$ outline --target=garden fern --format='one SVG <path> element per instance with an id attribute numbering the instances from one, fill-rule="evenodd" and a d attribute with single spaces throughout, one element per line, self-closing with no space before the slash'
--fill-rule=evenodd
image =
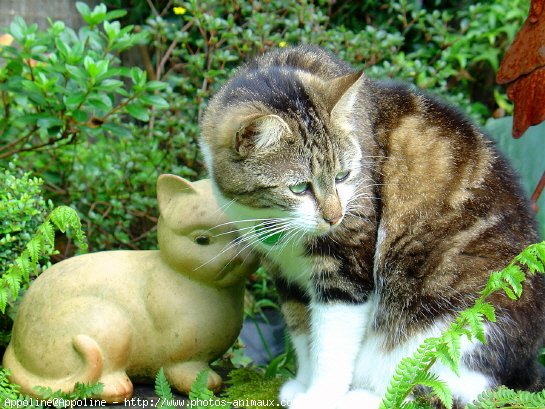
<path id="1" fill-rule="evenodd" d="M 472 404 L 467 405 L 467 409 L 494 409 L 498 408 L 513 409 L 523 408 L 526 409 L 541 409 L 545 408 L 545 391 L 537 393 L 533 393 L 522 391 L 514 391 L 503 386 L 491 391 L 486 391 Z"/>
<path id="2" fill-rule="evenodd" d="M 420 386 L 429 388 L 432 394 L 447 408 L 452 408 L 453 401 L 452 394 L 445 383 L 439 379 L 430 371 L 433 365 L 438 361 L 458 374 L 461 355 L 461 341 L 464 336 L 470 341 L 477 340 L 485 344 L 485 320 L 495 322 L 496 318 L 493 305 L 485 300 L 493 293 L 503 290 L 512 301 L 520 298 L 522 291 L 522 283 L 526 276 L 524 267 L 532 274 L 545 272 L 545 241 L 530 246 L 513 259 L 511 263 L 501 271 L 493 272 L 484 288 L 479 294 L 473 306 L 461 312 L 452 324 L 441 336 L 427 339 L 422 343 L 413 356 L 402 359 L 397 368 L 381 404 L 380 409 L 410 409 L 427 407 L 406 399 Z M 533 394 L 528 392 L 514 392 L 502 387 L 494 391 L 485 392 L 473 405 L 469 405 L 467 409 L 488 408 L 545 408 L 545 392 Z M 498 402 L 503 405 L 498 407 Z"/>
<path id="3" fill-rule="evenodd" d="M 175 407 L 172 403 L 174 399 L 170 385 L 164 373 L 164 369 L 162 367 L 157 374 L 155 380 L 155 394 L 159 397 L 159 401 L 157 407 L 161 408 L 170 409 L 174 409 Z"/>
<path id="4" fill-rule="evenodd" d="M 23 251 L 8 268 L 0 278 L 0 312 L 4 313 L 9 302 L 17 299 L 23 284 L 28 284 L 31 276 L 39 274 L 40 266 L 39 262 L 42 258 L 51 256 L 55 251 L 54 247 L 55 231 L 56 229 L 64 233 L 70 229 L 77 245 L 84 250 L 87 247 L 84 234 L 81 227 L 81 223 L 76 211 L 69 207 L 65 206 L 59 206 L 53 210 L 42 224 L 38 228 L 35 234 L 26 245 Z"/>

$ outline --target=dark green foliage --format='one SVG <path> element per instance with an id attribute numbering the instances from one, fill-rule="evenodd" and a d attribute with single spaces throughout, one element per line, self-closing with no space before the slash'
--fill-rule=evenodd
<path id="1" fill-rule="evenodd" d="M 75 3 L 88 25 L 77 33 L 60 22 L 53 22 L 47 31 L 40 31 L 35 23 L 29 26 L 21 17 L 16 17 L 10 27 L 9 32 L 15 40 L 13 46 L 0 47 L 0 57 L 7 62 L 0 68 L 0 91 L 2 102 L 0 106 L 0 131 L 3 136 L 0 148 L 0 158 L 7 158 L 19 153 L 60 147 L 110 131 L 121 133 L 120 126 L 112 122 L 124 111 L 138 119 L 147 120 L 149 106 L 160 108 L 166 107 L 165 101 L 152 93 L 164 85 L 157 83 L 148 83 L 146 73 L 139 69 L 121 67 L 115 54 L 144 41 L 146 37 L 145 33 L 131 34 L 132 26 L 121 28 L 119 23 L 111 20 L 126 13 L 108 12 L 103 4 L 92 10 L 83 3 Z M 132 86 L 126 87 L 123 78 L 127 78 Z"/>
<path id="2" fill-rule="evenodd" d="M 5 369 L 0 369 L 0 407 L 20 407 L 40 409 L 44 407 L 39 401 L 49 401 L 56 408 L 62 408 L 78 406 L 76 401 L 84 399 L 91 398 L 102 392 L 103 384 L 95 384 L 91 385 L 76 383 L 72 392 L 68 393 L 64 393 L 60 391 L 54 391 L 50 388 L 38 387 L 36 389 L 40 397 L 39 399 L 31 398 L 20 393 L 18 385 L 10 383 L 8 379 L 9 371 Z"/>
<path id="3" fill-rule="evenodd" d="M 56 408 L 60 408 L 73 407 L 73 401 L 91 398 L 101 393 L 103 389 L 103 385 L 99 383 L 90 385 L 86 384 L 76 383 L 72 392 L 66 393 L 59 391 L 54 391 L 50 388 L 41 387 L 39 386 L 35 388 L 41 399 L 53 401 Z"/>
<path id="4" fill-rule="evenodd" d="M 51 209 L 51 203 L 47 203 L 42 196 L 41 187 L 44 181 L 32 176 L 28 173 L 16 168 L 14 163 L 7 169 L 2 169 L 0 175 L 0 272 L 4 272 L 13 261 L 22 251 L 36 229 L 43 221 L 45 216 Z"/>
<path id="5" fill-rule="evenodd" d="M 125 11 L 107 11 L 106 6 L 100 5 L 91 10 L 84 2 L 75 4 L 87 24 L 77 32 L 60 22 L 51 22 L 48 30 L 39 30 L 37 24 L 29 25 L 21 18 L 15 18 L 8 31 L 14 38 L 14 45 L 0 47 L 0 133 L 0 168 L 17 157 L 19 166 L 45 178 L 49 197 L 56 202 L 69 204 L 81 210 L 85 223 L 104 233 L 106 239 L 94 233 L 92 242 L 99 241 L 111 247 L 115 245 L 110 238 L 116 235 L 117 220 L 110 226 L 101 226 L 100 221 L 116 208 L 117 202 L 109 199 L 121 191 L 123 203 L 132 203 L 131 190 L 139 191 L 138 181 L 144 180 L 147 186 L 153 187 L 156 175 L 150 175 L 149 164 L 160 162 L 162 157 L 157 145 L 153 150 L 152 134 L 148 145 L 140 138 L 133 138 L 133 129 L 139 129 L 139 121 L 149 121 L 150 114 L 168 106 L 164 98 L 157 94 L 167 86 L 163 83 L 149 80 L 146 72 L 136 67 L 129 68 L 121 66 L 118 54 L 146 40 L 146 32 L 134 33 L 132 26 L 123 27 L 113 19 L 126 15 Z M 138 210 L 151 208 L 154 195 L 150 187 L 135 204 Z M 135 169 L 139 176 L 126 185 L 127 173 Z M 80 197 L 85 194 L 92 201 L 89 206 L 78 204 Z M 131 215 L 130 209 L 124 208 L 116 216 Z M 132 145 L 141 147 L 139 153 L 133 156 Z M 121 236 L 120 242 L 130 241 Z M 130 158 L 122 154 L 130 151 Z M 121 224 L 119 232 L 127 225 Z M 133 122 L 124 122 L 131 117 Z"/>
<path id="6" fill-rule="evenodd" d="M 72 209 L 66 206 L 59 206 L 52 211 L 46 219 L 37 229 L 35 233 L 29 241 L 20 255 L 8 266 L 7 271 L 2 272 L 0 279 L 0 312 L 4 313 L 8 303 L 16 300 L 21 289 L 26 287 L 30 283 L 30 279 L 38 275 L 40 271 L 39 261 L 45 257 L 51 256 L 54 252 L 55 229 L 65 233 L 69 228 L 73 229 L 73 235 L 79 247 L 85 249 L 86 247 L 85 237 L 81 229 L 81 224 L 76 212 Z"/>
<path id="7" fill-rule="evenodd" d="M 47 204 L 42 197 L 41 186 L 43 181 L 37 178 L 33 178 L 19 170 L 3 169 L 1 174 L 0 193 L 0 216 L 2 220 L 2 228 L 0 241 L 0 345 L 7 345 L 10 336 L 13 313 L 12 309 L 5 315 L 7 306 L 14 307 L 20 295 L 28 286 L 32 278 L 36 277 L 41 271 L 49 265 L 49 257 L 55 253 L 55 229 L 65 233 L 70 233 L 80 248 L 85 249 L 86 245 L 79 218 L 73 209 L 65 206 L 60 206 L 52 210 L 51 203 Z"/>
<path id="8" fill-rule="evenodd" d="M 250 368 L 240 368 L 230 372 L 227 383 L 228 387 L 222 395 L 229 401 L 234 402 L 248 402 L 248 405 L 237 405 L 237 407 L 252 409 L 263 407 L 262 402 L 274 401 L 275 406 L 280 404 L 277 400 L 279 390 L 286 378 L 280 377 L 268 377 L 263 372 Z"/>

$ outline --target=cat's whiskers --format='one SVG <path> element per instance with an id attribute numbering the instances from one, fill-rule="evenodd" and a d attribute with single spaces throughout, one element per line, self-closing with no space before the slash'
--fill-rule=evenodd
<path id="1" fill-rule="evenodd" d="M 249 230 L 254 229 L 255 229 L 255 225 L 253 225 L 251 226 L 243 227 L 239 228 L 235 228 L 232 230 L 227 231 L 213 235 L 212 237 L 217 237 L 229 234 L 238 233 Z"/>
<path id="2" fill-rule="evenodd" d="M 249 227 L 246 232 L 233 240 L 223 248 L 221 252 L 206 262 L 193 269 L 197 270 L 205 266 L 235 247 L 241 245 L 245 245 L 233 256 L 232 256 L 224 268 L 240 255 L 243 251 L 250 247 L 275 235 L 283 232 L 290 223 L 290 221 L 278 218 L 270 218 L 266 219 L 248 219 L 243 221 L 253 221 L 264 220 L 260 223 Z M 235 222 L 227 222 L 215 227 L 226 225 Z M 272 229 L 268 226 L 273 223 L 275 225 Z M 266 231 L 265 236 L 263 233 Z"/>
<path id="3" fill-rule="evenodd" d="M 216 228 L 231 224 L 241 223 L 250 222 L 257 222 L 255 221 L 263 222 L 267 221 L 282 220 L 279 218 L 253 218 L 249 219 L 246 219 L 234 220 L 219 224 L 212 228 Z"/>
<path id="4" fill-rule="evenodd" d="M 265 235 L 261 232 L 257 232 L 253 235 L 248 234 L 249 238 L 245 237 L 245 239 L 237 243 L 237 245 L 242 243 L 246 241 L 246 244 L 232 258 L 236 258 L 237 256 L 248 248 L 256 246 L 258 243 L 263 242 L 277 234 L 280 234 L 284 232 L 289 231 L 290 223 L 286 222 L 285 224 L 276 228 L 269 229 Z"/>
<path id="5" fill-rule="evenodd" d="M 220 206 L 219 207 L 214 214 L 214 215 L 222 213 L 226 213 L 226 211 L 234 202 L 235 204 L 235 200 L 234 198 L 232 199 Z"/>

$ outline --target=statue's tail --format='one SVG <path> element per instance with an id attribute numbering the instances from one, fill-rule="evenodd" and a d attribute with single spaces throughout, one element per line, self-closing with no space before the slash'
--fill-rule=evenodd
<path id="1" fill-rule="evenodd" d="M 60 379 L 53 379 L 42 377 L 31 372 L 24 367 L 17 357 L 11 342 L 8 346 L 3 357 L 3 366 L 10 371 L 11 375 L 9 377 L 10 381 L 20 386 L 21 393 L 34 397 L 40 397 L 34 387 L 37 386 L 49 387 L 54 391 L 71 392 L 76 383 L 81 383 L 92 384 L 97 382 L 102 374 L 103 366 L 103 358 L 101 350 L 99 346 L 95 340 L 89 336 L 79 334 L 72 339 L 73 348 L 82 356 L 83 364 L 81 370 L 67 377 Z"/>

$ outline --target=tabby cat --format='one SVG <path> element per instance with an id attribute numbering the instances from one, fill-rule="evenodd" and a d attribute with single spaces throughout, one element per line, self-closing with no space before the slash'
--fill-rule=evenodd
<path id="1" fill-rule="evenodd" d="M 217 195 L 243 235 L 244 242 L 261 254 L 265 267 L 273 274 L 282 302 L 282 309 L 297 355 L 298 375 L 282 387 L 280 395 L 292 409 L 376 408 L 400 359 L 412 353 L 425 338 L 439 335 L 458 312 L 471 305 L 492 271 L 501 269 L 526 246 L 538 240 L 531 212 L 511 168 L 488 138 L 459 111 L 409 86 L 371 80 L 331 54 L 317 47 L 301 46 L 271 51 L 243 65 L 211 101 L 202 119 L 202 147 Z M 499 385 L 534 390 L 543 387 L 543 375 L 536 358 L 545 335 L 545 295 L 543 278 L 536 276 L 525 281 L 523 298 L 516 303 L 499 294 L 492 300 L 497 309 L 497 322 L 486 324 L 487 345 L 467 342 L 464 346 L 460 377 L 438 364 L 433 370 L 453 391 L 457 406 L 473 401 L 483 390 Z"/>

